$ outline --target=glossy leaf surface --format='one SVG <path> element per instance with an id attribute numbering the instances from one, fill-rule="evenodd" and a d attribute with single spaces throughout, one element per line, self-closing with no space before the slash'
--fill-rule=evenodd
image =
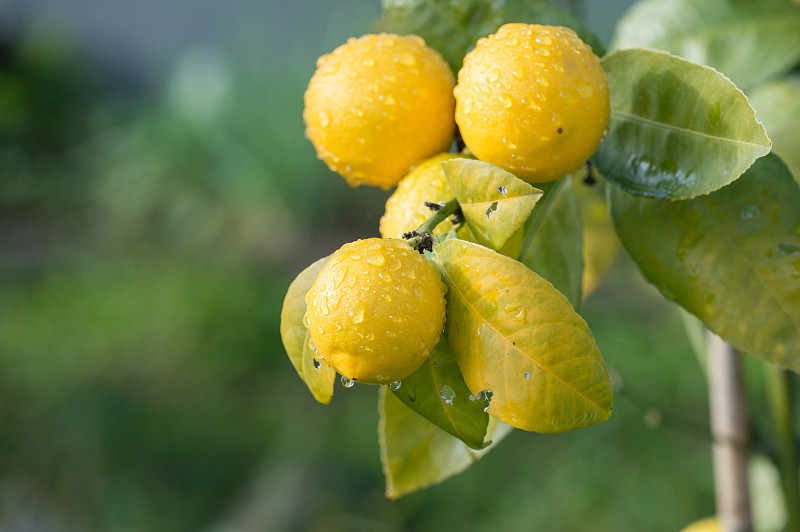
<path id="1" fill-rule="evenodd" d="M 770 141 L 743 93 L 718 72 L 663 52 L 634 49 L 614 52 L 602 59 L 609 76 L 611 112 L 607 134 L 592 161 L 604 176 L 634 194 L 675 199 L 687 199 L 716 190 L 738 178 L 755 160 L 770 151 Z"/>
<path id="2" fill-rule="evenodd" d="M 792 172 L 796 181 L 800 182 L 800 75 L 764 83 L 756 87 L 749 95 L 750 103 L 756 110 L 758 119 L 762 122 L 773 142 L 773 152 L 782 158 Z"/>
<path id="3" fill-rule="evenodd" d="M 467 224 L 476 241 L 495 250 L 501 249 L 517 231 L 522 228 L 543 192 L 508 172 L 494 165 L 482 161 L 463 159 L 454 159 L 441 163 L 448 181 L 460 206 Z"/>
<path id="4" fill-rule="evenodd" d="M 577 308 L 581 301 L 581 284 L 583 267 L 582 246 L 582 223 L 579 202 L 571 176 L 558 181 L 541 185 L 544 193 L 525 226 L 525 234 L 519 260 L 529 268 L 549 281 L 557 289 L 569 299 L 573 307 Z"/>
<path id="5" fill-rule="evenodd" d="M 400 387 L 392 392 L 410 408 L 447 432 L 458 438 L 472 448 L 477 449 L 483 448 L 489 416 L 484 410 L 487 405 L 485 400 L 479 400 L 473 396 L 465 383 L 458 366 L 446 341 L 441 340 L 425 363 L 411 375 L 403 380 Z"/>
<path id="6" fill-rule="evenodd" d="M 787 70 L 800 61 L 800 4 L 787 0 L 646 0 L 635 3 L 618 23 L 613 48 L 651 48 L 669 52 L 699 64 L 710 66 L 723 73 L 743 90 L 761 81 Z"/>
<path id="7" fill-rule="evenodd" d="M 460 69 L 463 58 L 475 45 L 478 39 L 494 33 L 502 24 L 514 22 L 566 26 L 576 31 L 583 41 L 590 45 L 596 55 L 601 56 L 605 53 L 603 46 L 581 19 L 570 12 L 546 0 L 507 0 L 503 2 L 488 0 L 383 0 L 383 27 L 385 31 L 403 34 L 415 34 L 424 38 L 427 44 L 440 52 L 456 72 Z"/>
<path id="8" fill-rule="evenodd" d="M 647 279 L 668 298 L 675 301 L 697 317 L 710 329 L 737 348 L 759 358 L 800 372 L 800 207 L 800 189 L 779 157 L 771 155 L 759 160 L 741 179 L 715 193 L 688 201 L 678 202 L 636 197 L 612 186 L 609 195 L 612 217 L 622 242 Z"/>
<path id="9" fill-rule="evenodd" d="M 605 421 L 611 413 L 612 393 L 607 370 L 587 324 L 573 309 L 568 300 L 547 281 L 520 263 L 479 245 L 453 239 L 436 245 L 432 257 L 448 287 L 445 335 L 456 357 L 467 385 L 473 393 L 488 392 L 490 396 L 489 414 L 517 428 L 544 433 L 564 432 Z"/>
<path id="10" fill-rule="evenodd" d="M 291 362 L 300 377 L 306 384 L 317 401 L 324 404 L 330 403 L 333 393 L 333 386 L 337 373 L 324 361 L 317 358 L 310 346 L 310 334 L 303 322 L 307 307 L 305 301 L 306 294 L 329 257 L 325 257 L 315 262 L 298 275 L 288 288 L 282 308 L 280 330 L 282 341 Z"/>
<path id="11" fill-rule="evenodd" d="M 379 405 L 380 418 L 379 423 L 379 440 L 381 460 L 386 481 L 386 498 L 396 499 L 406 494 L 438 483 L 462 471 L 495 446 L 511 431 L 511 427 L 490 417 L 487 438 L 487 442 L 491 440 L 492 444 L 479 451 L 473 450 L 460 440 L 435 425 L 409 408 L 398 398 L 384 387 L 380 392 Z"/>

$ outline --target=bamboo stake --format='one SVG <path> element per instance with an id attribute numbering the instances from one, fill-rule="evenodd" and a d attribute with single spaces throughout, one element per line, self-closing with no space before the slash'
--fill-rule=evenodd
<path id="1" fill-rule="evenodd" d="M 748 481 L 748 453 L 749 433 L 744 382 L 738 352 L 723 340 L 709 331 L 707 335 L 711 429 L 713 440 L 713 460 L 717 514 L 722 529 L 726 532 L 752 532 L 752 527 Z"/>

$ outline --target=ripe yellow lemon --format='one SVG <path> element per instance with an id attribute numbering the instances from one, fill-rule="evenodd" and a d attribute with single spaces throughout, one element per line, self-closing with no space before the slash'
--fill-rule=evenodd
<path id="1" fill-rule="evenodd" d="M 388 188 L 396 184 L 415 164 L 450 147 L 455 132 L 453 87 L 454 81 L 452 71 L 438 52 L 428 47 L 420 37 L 379 34 L 352 38 L 329 54 L 320 57 L 305 94 L 304 118 L 307 135 L 315 147 L 318 155 L 332 170 L 342 175 L 350 185 L 367 184 Z"/>
<path id="2" fill-rule="evenodd" d="M 609 114 L 609 99 L 607 77 L 598 58 L 570 28 L 527 24 L 505 24 L 494 34 L 479 40 L 475 48 L 465 57 L 455 90 L 456 105 L 456 120 L 466 145 L 478 159 L 495 164 L 532 183 L 552 181 L 578 169 L 595 152 L 607 125 Z"/>
<path id="3" fill-rule="evenodd" d="M 444 285 L 431 264 L 403 240 L 371 238 L 348 243 L 335 252 L 320 272 L 306 296 L 306 323 L 317 354 L 337 371 L 352 381 L 375 384 L 386 384 L 403 379 L 415 371 L 427 358 L 439 339 L 445 320 Z"/>

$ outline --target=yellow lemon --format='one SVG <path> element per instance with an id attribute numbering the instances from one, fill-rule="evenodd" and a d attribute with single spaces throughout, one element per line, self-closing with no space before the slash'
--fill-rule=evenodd
<path id="1" fill-rule="evenodd" d="M 306 323 L 317 354 L 337 371 L 352 381 L 375 384 L 386 384 L 403 379 L 415 371 L 427 358 L 439 339 L 445 320 L 444 285 L 431 264 L 403 240 L 371 238 L 348 243 L 335 252 L 320 272 L 306 296 Z"/>
<path id="2" fill-rule="evenodd" d="M 362 183 L 388 188 L 396 184 L 415 164 L 448 148 L 452 141 L 455 129 L 453 88 L 454 82 L 452 71 L 439 53 L 427 46 L 421 37 L 380 34 L 352 38 L 329 54 L 320 57 L 305 94 L 304 118 L 307 135 L 316 149 L 318 156 L 334 171 L 342 175 L 352 187 Z"/>
<path id="3" fill-rule="evenodd" d="M 399 238 L 402 234 L 415 229 L 434 213 L 429 208 L 425 206 L 425 202 L 437 203 L 446 202 L 452 199 L 454 195 L 448 183 L 441 163 L 456 158 L 464 156 L 452 153 L 441 153 L 424 161 L 399 182 L 397 188 L 386 202 L 385 212 L 380 221 L 380 234 L 384 237 Z M 439 237 L 445 234 L 452 228 L 452 223 L 448 220 L 441 223 L 432 232 Z M 464 226 L 460 231 L 460 238 L 471 239 L 468 227 Z"/>
<path id="4" fill-rule="evenodd" d="M 456 120 L 466 145 L 478 159 L 495 164 L 532 183 L 552 181 L 578 169 L 596 150 L 607 125 L 609 114 L 609 100 L 607 78 L 598 58 L 570 28 L 527 24 L 505 24 L 494 34 L 479 40 L 475 48 L 465 57 L 455 90 L 456 105 Z"/>

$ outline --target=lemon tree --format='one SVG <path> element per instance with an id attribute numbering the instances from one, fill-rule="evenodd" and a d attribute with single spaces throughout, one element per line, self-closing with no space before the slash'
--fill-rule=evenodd
<path id="1" fill-rule="evenodd" d="M 578 308 L 583 298 L 599 284 L 622 246 L 652 285 L 733 346 L 771 365 L 780 377 L 769 383 L 789 531 L 800 532 L 800 494 L 786 371 L 800 371 L 800 190 L 793 160 L 788 167 L 778 155 L 791 153 L 791 125 L 800 119 L 791 99 L 800 6 L 788 0 L 771 0 L 759 8 L 723 0 L 643 0 L 618 24 L 615 49 L 608 53 L 579 17 L 545 0 L 383 0 L 382 34 L 353 39 L 322 58 L 306 92 L 304 117 L 310 138 L 322 160 L 350 182 L 397 188 L 387 200 L 379 237 L 357 241 L 312 264 L 288 287 L 280 330 L 292 364 L 318 402 L 330 402 L 337 372 L 349 387 L 354 382 L 381 385 L 379 439 L 389 499 L 444 481 L 490 450 L 512 429 L 545 433 L 568 432 L 604 422 L 612 415 L 613 395 L 606 362 Z M 765 130 L 748 95 L 769 119 Z M 773 131 L 778 139 L 778 154 L 771 153 Z M 749 38 L 737 43 L 732 28 Z M 735 44 L 737 53 L 721 53 Z"/>

